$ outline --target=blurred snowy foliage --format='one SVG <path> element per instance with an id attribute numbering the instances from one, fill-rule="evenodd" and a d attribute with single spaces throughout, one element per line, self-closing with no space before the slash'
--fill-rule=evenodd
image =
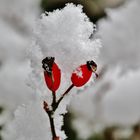
<path id="1" fill-rule="evenodd" d="M 34 22 L 34 18 L 38 15 L 39 15 L 40 10 L 39 6 L 40 2 L 40 0 L 23 0 L 25 1 L 19 0 L 0 0 L 0 18 L 5 21 L 7 25 L 11 27 L 16 31 L 18 31 L 22 33 L 22 34 L 26 33 L 30 34 L 31 28 L 32 27 Z"/>
<path id="2" fill-rule="evenodd" d="M 139 13 L 140 9 L 140 0 L 135 0 L 133 1 L 128 1 L 122 6 L 116 9 L 107 9 L 108 17 L 99 21 L 98 24 L 98 29 L 97 36 L 100 36 L 102 39 L 102 43 L 104 47 L 102 47 L 99 59 L 103 67 L 107 67 L 107 70 L 103 76 L 103 78 L 98 80 L 100 81 L 94 86 L 93 90 L 95 94 L 89 95 L 85 97 L 85 95 L 91 92 L 90 89 L 84 91 L 82 97 L 79 93 L 80 98 L 76 98 L 74 103 L 72 103 L 71 109 L 75 115 L 75 119 L 73 123 L 74 127 L 76 128 L 79 133 L 79 137 L 83 139 L 87 139 L 93 132 L 99 131 L 105 127 L 113 125 L 125 126 L 129 126 L 139 122 L 140 118 L 139 105 L 140 107 L 140 96 L 139 92 L 140 90 L 139 86 L 140 74 L 139 76 L 140 70 L 139 71 L 140 61 L 140 45 L 139 47 L 140 42 L 139 38 L 140 34 L 140 17 L 135 13 Z M 108 85 L 106 84 L 110 84 L 109 90 L 103 90 L 104 85 Z M 80 107 L 76 107 L 75 102 L 77 105 L 77 99 Z M 86 103 L 85 98 L 88 98 Z M 88 108 L 89 112 L 85 109 Z"/>
<path id="3" fill-rule="evenodd" d="M 140 78 L 140 74 L 139 76 L 140 70 L 140 44 L 140 38 L 139 40 L 140 32 L 140 17 L 136 14 L 140 12 L 140 1 L 138 0 L 133 0 L 131 1 L 127 1 L 124 5 L 117 9 L 111 10 L 107 10 L 108 14 L 108 18 L 100 21 L 98 27 L 99 25 L 99 33 L 102 38 L 102 43 L 103 41 L 104 46 L 101 50 L 101 53 L 100 58 L 103 60 L 101 61 L 110 67 L 116 68 L 114 67 L 119 66 L 120 69 L 122 74 L 121 77 L 118 77 L 118 81 L 114 88 L 115 89 L 110 90 L 105 98 L 103 102 L 104 106 L 104 109 L 105 119 L 109 124 L 113 124 L 128 125 L 136 123 L 140 120 L 140 115 L 139 111 L 138 106 L 140 106 L 140 95 L 139 93 L 140 89 L 138 85 Z"/>
<path id="4" fill-rule="evenodd" d="M 29 63 L 26 54 L 26 50 L 30 45 L 31 38 L 32 32 L 32 28 L 34 25 L 34 21 L 38 16 L 40 12 L 39 4 L 39 0 L 24 0 L 26 1 L 18 0 L 0 0 L 0 54 L 0 104 L 4 109 L 0 117 L 0 125 L 5 126 L 7 125 L 9 121 L 13 118 L 13 112 L 17 107 L 19 105 L 26 103 L 30 100 L 34 98 L 32 92 L 32 90 L 27 86 L 25 81 L 28 76 L 28 74 L 30 71 Z"/>
<path id="5" fill-rule="evenodd" d="M 140 113 L 139 109 L 140 103 L 140 92 L 139 94 L 140 89 L 139 85 L 140 81 L 140 70 L 138 71 L 129 73 L 119 79 L 114 88 L 115 89 L 110 90 L 103 100 L 103 107 L 104 113 L 103 117 L 105 121 L 105 124 L 110 126 L 111 124 L 122 126 L 128 126 L 133 125 L 140 122 Z"/>
<path id="6" fill-rule="evenodd" d="M 105 121 L 103 117 L 104 112 L 103 108 L 104 104 L 102 103 L 104 98 L 113 87 L 118 81 L 117 81 L 120 71 L 120 70 L 118 67 L 117 69 L 107 70 L 109 71 L 105 72 L 101 78 L 87 88 L 83 89 L 83 91 L 80 91 L 77 96 L 73 99 L 71 103 L 70 110 L 74 115 L 75 117 L 73 121 L 73 126 L 78 132 L 80 138 L 82 139 L 86 139 L 90 136 L 97 131 L 97 132 L 103 129 L 105 125 Z M 110 77 L 110 73 L 112 74 Z"/>
<path id="7" fill-rule="evenodd" d="M 21 107 L 16 111 L 14 120 L 3 134 L 5 140 L 27 140 L 31 139 L 35 140 L 39 139 L 46 140 L 44 139 L 50 140 L 52 136 L 49 136 L 50 130 L 48 130 L 49 126 L 48 119 L 47 115 L 41 110 L 43 110 L 41 102 L 45 100 L 50 104 L 52 99 L 50 91 L 48 90 L 44 81 L 43 72 L 41 60 L 47 56 L 51 56 L 55 57 L 56 61 L 60 68 L 62 73 L 61 89 L 58 91 L 61 95 L 70 84 L 70 77 L 73 70 L 78 66 L 82 64 L 85 64 L 87 60 L 94 60 L 97 58 L 101 44 L 99 39 L 91 39 L 91 35 L 93 34 L 94 24 L 90 22 L 88 18 L 82 11 L 82 6 L 76 6 L 72 4 L 67 4 L 65 8 L 61 10 L 57 10 L 51 13 L 42 14 L 41 18 L 37 22 L 36 26 L 34 28 L 34 34 L 33 41 L 31 46 L 28 50 L 28 57 L 30 60 L 30 65 L 32 70 L 29 76 L 28 81 L 28 85 L 31 86 L 34 91 L 34 96 L 37 98 L 32 99 L 31 103 Z M 65 135 L 61 128 L 63 124 L 63 118 L 62 114 L 66 114 L 66 106 L 69 102 L 70 97 L 65 97 L 65 100 L 61 103 L 59 107 L 56 111 L 54 115 L 57 135 L 61 137 L 61 139 L 65 139 Z M 44 120 L 46 117 L 46 121 Z"/>
<path id="8" fill-rule="evenodd" d="M 101 58 L 103 62 L 104 63 L 109 66 L 115 67 L 116 65 L 120 65 L 124 73 L 125 72 L 131 70 L 135 70 L 139 68 L 140 66 L 140 45 L 139 47 L 140 41 L 139 37 L 140 35 L 140 17 L 136 14 L 140 12 L 140 1 L 138 0 L 135 0 L 131 1 L 126 1 L 126 3 L 122 6 L 119 7 L 121 8 L 113 9 L 107 9 L 108 18 L 100 20 L 98 24 L 99 32 L 98 32 L 102 39 L 103 44 L 104 46 L 101 50 Z"/>

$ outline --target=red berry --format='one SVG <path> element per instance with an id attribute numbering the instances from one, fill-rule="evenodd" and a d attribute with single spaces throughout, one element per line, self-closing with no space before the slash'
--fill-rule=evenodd
<path id="1" fill-rule="evenodd" d="M 92 71 L 88 69 L 87 64 L 83 65 L 82 65 L 79 67 L 72 73 L 71 80 L 74 86 L 79 87 L 80 87 L 87 83 L 90 78 L 92 74 Z"/>
<path id="2" fill-rule="evenodd" d="M 46 83 L 46 84 L 50 90 L 54 92 L 59 88 L 61 80 L 61 72 L 59 68 L 55 62 L 54 62 L 52 66 L 52 71 L 50 75 L 47 71 L 44 71 L 44 75 Z"/>

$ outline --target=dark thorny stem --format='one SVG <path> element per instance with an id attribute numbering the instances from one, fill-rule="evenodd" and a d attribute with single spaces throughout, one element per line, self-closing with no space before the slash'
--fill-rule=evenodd
<path id="1" fill-rule="evenodd" d="M 66 95 L 68 94 L 70 90 L 74 87 L 73 83 L 63 94 L 57 102 L 56 99 L 56 94 L 53 90 L 52 94 L 53 98 L 52 103 L 51 105 L 52 109 L 50 109 L 46 101 L 44 101 L 44 109 L 48 115 L 50 123 L 51 130 L 53 138 L 52 139 L 52 140 L 56 140 L 54 139 L 57 138 L 56 132 L 55 129 L 54 120 L 53 116 L 55 111 L 58 107 L 62 100 L 65 96 Z"/>
<path id="2" fill-rule="evenodd" d="M 50 122 L 51 130 L 53 138 L 53 140 L 56 136 L 57 138 L 55 128 L 53 115 L 51 111 L 50 113 L 48 113 L 49 118 Z"/>
<path id="3" fill-rule="evenodd" d="M 52 106 L 51 104 L 52 107 L 53 112 L 56 105 L 56 93 L 54 92 L 52 92 L 53 100 L 52 101 Z"/>
<path id="4" fill-rule="evenodd" d="M 53 140 L 57 137 L 56 134 L 55 128 L 53 114 L 54 116 L 54 109 L 56 105 L 56 95 L 55 91 L 52 91 L 53 98 L 52 103 L 51 107 L 52 105 L 52 109 L 49 109 L 49 107 L 47 103 L 47 102 L 44 101 L 44 109 L 48 115 L 50 123 L 51 130 L 52 134 L 52 140 Z M 52 82 L 53 83 L 54 83 L 54 79 L 52 73 L 50 75 Z"/>
<path id="5" fill-rule="evenodd" d="M 48 106 L 47 102 L 44 101 L 44 109 L 48 115 L 50 123 L 51 130 L 52 134 L 52 140 L 53 140 L 57 137 L 56 134 L 54 122 L 53 114 L 54 114 L 53 110 L 50 110 Z"/>

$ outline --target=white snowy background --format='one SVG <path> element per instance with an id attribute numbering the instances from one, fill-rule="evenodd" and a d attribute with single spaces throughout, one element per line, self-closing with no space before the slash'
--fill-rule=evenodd
<path id="1" fill-rule="evenodd" d="M 75 112 L 80 111 L 79 115 L 76 115 L 76 118 L 74 122 L 74 127 L 77 127 L 77 130 L 79 130 L 79 134 L 82 138 L 85 137 L 85 139 L 90 135 L 91 135 L 93 131 L 98 131 L 106 126 L 116 125 L 127 126 L 140 122 L 140 113 L 139 109 L 140 103 L 140 95 L 139 91 L 140 91 L 139 85 L 140 77 L 140 72 L 139 68 L 140 64 L 140 45 L 139 47 L 140 42 L 139 38 L 140 34 L 140 17 L 135 13 L 139 13 L 140 7 L 139 0 L 132 1 L 128 1 L 122 6 L 116 9 L 106 9 L 108 16 L 106 19 L 103 19 L 98 22 L 98 29 L 97 36 L 100 36 L 102 41 L 103 47 L 101 48 L 101 52 L 99 56 L 99 60 L 101 63 L 103 68 L 107 69 L 107 72 L 104 73 L 105 76 L 97 84 L 97 91 L 93 89 L 86 90 L 86 93 L 83 93 L 83 99 L 79 93 L 78 97 L 82 99 L 82 105 L 85 101 L 84 102 L 84 98 L 88 98 L 85 94 L 87 93 L 91 94 L 95 94 L 94 97 L 89 97 L 90 98 L 85 104 L 85 113 L 81 107 L 80 109 L 81 103 L 78 103 L 78 106 L 75 110 L 75 105 L 73 105 L 72 110 L 74 107 Z M 90 108 L 90 111 L 87 112 L 87 108 Z M 85 127 L 91 129 L 84 129 Z M 105 88 L 105 90 L 100 90 Z M 78 100 L 77 98 L 74 100 Z"/>
<path id="2" fill-rule="evenodd" d="M 42 109 L 42 99 L 48 99 L 50 103 L 50 94 L 45 94 L 49 92 L 43 83 L 41 72 L 42 71 L 40 61 L 47 55 L 52 55 L 56 57 L 56 61 L 62 69 L 63 74 L 62 85 L 58 93 L 58 97 L 66 87 L 67 88 L 72 70 L 89 59 L 96 59 L 99 66 L 98 72 L 105 68 L 103 75 L 96 83 L 92 83 L 90 87 L 79 90 L 74 89 L 70 104 L 70 111 L 75 114 L 75 118 L 73 122 L 73 127 L 77 130 L 80 137 L 84 139 L 88 137 L 95 131 L 106 126 L 120 124 L 118 125 L 128 126 L 140 121 L 140 113 L 139 109 L 140 103 L 140 89 L 139 85 L 140 81 L 140 72 L 139 68 L 140 64 L 140 18 L 138 15 L 140 11 L 140 0 L 129 0 L 123 5 L 115 9 L 106 9 L 108 17 L 99 21 L 97 24 L 97 34 L 92 41 L 88 39 L 93 30 L 93 26 L 84 14 L 81 14 L 81 8 L 77 8 L 73 6 L 69 6 L 62 11 L 57 10 L 55 13 L 45 13 L 49 16 L 41 15 L 39 0 L 27 0 L 23 1 L 19 0 L 0 0 L 0 76 L 0 106 L 4 107 L 5 110 L 0 117 L 0 124 L 8 126 L 3 131 L 3 136 L 5 140 L 27 140 L 31 139 L 35 140 L 39 140 L 41 135 L 41 140 L 51 139 L 47 116 Z M 65 138 L 64 132 L 59 131 L 62 124 L 62 117 L 60 116 L 56 122 L 60 122 L 57 126 L 58 128 L 57 133 Z M 61 112 L 65 113 L 65 106 L 66 99 L 59 108 L 64 108 L 55 113 L 57 118 Z M 100 50 L 100 55 L 96 58 L 99 52 L 100 41 L 95 38 L 101 38 L 103 47 Z M 93 49 L 89 49 L 94 45 Z"/>

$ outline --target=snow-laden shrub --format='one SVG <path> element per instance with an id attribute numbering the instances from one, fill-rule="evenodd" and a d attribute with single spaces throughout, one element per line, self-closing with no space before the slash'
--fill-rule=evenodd
<path id="1" fill-rule="evenodd" d="M 15 114 L 15 118 L 13 122 L 9 126 L 3 135 L 6 140 L 40 140 L 38 139 L 46 140 L 50 140 L 52 139 L 49 121 L 47 114 L 43 110 L 43 101 L 45 100 L 50 107 L 52 100 L 52 95 L 49 90 L 48 91 L 44 81 L 42 65 L 41 63 L 44 58 L 48 56 L 52 56 L 55 57 L 55 61 L 59 66 L 61 70 L 62 74 L 62 78 L 60 88 L 57 93 L 57 100 L 61 96 L 71 83 L 70 77 L 73 71 L 76 68 L 82 64 L 86 64 L 86 61 L 91 60 L 95 60 L 98 55 L 101 44 L 99 39 L 93 39 L 91 38 L 94 29 L 94 25 L 90 22 L 88 18 L 82 11 L 82 6 L 76 6 L 72 4 L 67 4 L 65 8 L 61 10 L 57 10 L 51 13 L 46 13 L 41 15 L 41 18 L 37 22 L 37 24 L 34 30 L 34 35 L 32 45 L 28 52 L 28 56 L 30 60 L 30 64 L 32 71 L 29 76 L 28 83 L 34 90 L 34 95 L 36 98 L 31 101 L 31 103 L 25 105 L 18 108 Z M 63 118 L 62 114 L 66 113 L 66 106 L 69 101 L 70 96 L 66 96 L 56 111 L 53 116 L 56 129 L 57 136 L 61 137 L 61 139 L 65 139 L 66 137 L 63 131 L 60 130 L 63 124 Z M 76 91 L 76 87 L 73 93 L 72 91 L 73 95 Z"/>

